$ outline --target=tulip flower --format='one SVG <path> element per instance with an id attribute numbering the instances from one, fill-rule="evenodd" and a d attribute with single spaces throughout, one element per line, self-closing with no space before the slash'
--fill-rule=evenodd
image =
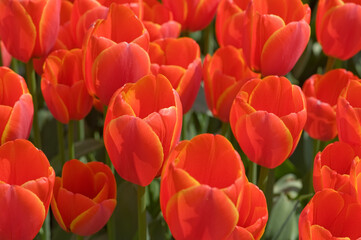
<path id="1" fill-rule="evenodd" d="M 107 223 L 113 212 L 116 205 L 116 184 L 114 176 L 108 166 L 100 162 L 92 162 L 85 164 L 76 159 L 72 159 L 64 164 L 62 172 L 62 177 L 56 177 L 54 187 L 54 194 L 50 204 L 55 218 L 62 229 L 69 231 L 81 236 L 86 236 L 91 235 L 97 232 Z"/>
<path id="2" fill-rule="evenodd" d="M 148 31 L 150 37 L 150 41 L 154 41 L 161 38 L 176 38 L 180 35 L 181 26 L 178 22 L 174 21 L 172 13 L 162 4 L 155 0 L 143 0 L 143 16 L 142 20 L 144 25 Z"/>
<path id="3" fill-rule="evenodd" d="M 59 50 L 51 53 L 46 60 L 44 67 L 44 72 L 42 76 L 41 85 L 43 95 L 49 109 L 55 118 L 59 121 L 65 124 L 69 123 L 70 120 L 82 120 L 91 110 L 93 101 L 86 88 L 85 82 L 83 78 L 82 69 L 82 49 L 74 49 L 72 50 Z"/>
<path id="4" fill-rule="evenodd" d="M 163 215 L 175 239 L 235 239 L 239 236 L 248 237 L 243 239 L 261 239 L 268 217 L 266 202 L 264 195 L 257 187 L 248 181 L 245 175 L 243 164 L 239 155 L 228 140 L 221 135 L 201 134 L 190 140 L 186 140 L 179 143 L 169 156 L 163 170 L 161 179 L 160 202 Z"/>
<path id="5" fill-rule="evenodd" d="M 225 122 L 229 121 L 230 108 L 235 97 L 243 85 L 249 80 L 253 78 L 260 77 L 260 75 L 254 72 L 252 72 L 246 64 L 243 57 L 243 53 L 241 49 L 237 49 L 232 46 L 226 46 L 218 49 L 213 56 L 207 55 L 204 61 L 203 68 L 203 77 L 205 94 L 208 106 L 214 116 Z"/>
<path id="6" fill-rule="evenodd" d="M 318 3 L 316 21 L 316 33 L 317 39 L 321 45 L 323 50 L 326 55 L 345 60 L 349 59 L 361 50 L 361 32 L 357 30 L 361 28 L 361 1 L 343 0 L 320 0 Z"/>
<path id="7" fill-rule="evenodd" d="M 360 116 L 361 100 L 360 96 L 361 86 L 361 80 L 351 80 L 346 88 L 339 97 L 336 110 L 336 117 L 337 125 L 339 140 L 347 143 L 353 147 L 357 155 L 361 155 L 361 120 Z"/>
<path id="8" fill-rule="evenodd" d="M 302 130 L 305 124 L 307 116 L 306 107 L 306 101 L 303 93 L 300 87 L 291 84 L 286 77 L 269 76 L 263 79 L 252 79 L 245 84 L 237 95 L 232 105 L 230 113 L 230 122 L 232 130 L 241 148 L 251 161 L 268 168 L 275 168 L 291 155 L 295 149 L 300 138 Z"/>
<path id="9" fill-rule="evenodd" d="M 324 189 L 323 191 L 317 192 L 306 206 L 301 213 L 299 220 L 299 239 L 303 240 L 344 239 L 359 239 L 361 236 L 361 205 L 355 201 L 355 199 L 344 193 L 338 192 L 332 189 Z"/>
<path id="10" fill-rule="evenodd" d="M 59 27 L 60 6 L 61 2 L 60 0 L 54 0 L 50 1 L 44 0 L 31 0 L 27 1 L 11 0 L 2 0 L 0 3 L 0 36 L 10 54 L 21 61 L 27 62 L 31 59 L 29 58 L 46 56 L 52 48 L 56 40 Z"/>
<path id="11" fill-rule="evenodd" d="M 335 142 L 326 146 L 324 150 L 316 155 L 314 162 L 313 177 L 313 184 L 315 192 L 320 191 L 326 188 L 331 188 L 337 191 L 341 191 L 347 193 L 351 195 L 355 193 L 351 183 L 350 178 L 351 173 L 360 160 L 356 155 L 352 147 L 345 143 L 341 142 Z"/>
<path id="12" fill-rule="evenodd" d="M 53 188 L 55 179 L 55 173 L 44 153 L 36 148 L 31 142 L 23 139 L 19 139 L 14 141 L 9 141 L 0 147 L 0 238 L 5 240 L 12 239 L 16 239 L 29 240 L 34 239 L 36 235 L 39 231 L 46 217 L 53 192 Z"/>
<path id="13" fill-rule="evenodd" d="M 182 103 L 184 113 L 188 112 L 191 108 L 195 100 L 199 90 L 202 77 L 202 70 L 199 45 L 191 38 L 184 37 L 176 39 L 171 38 L 165 39 L 160 39 L 155 41 L 150 44 L 149 54 L 151 63 L 151 70 L 154 75 L 159 74 L 166 76 L 178 93 Z"/>
<path id="14" fill-rule="evenodd" d="M 106 19 L 100 19 L 89 29 L 83 45 L 84 56 L 83 65 L 84 75 L 88 92 L 94 97 L 99 99 L 103 105 L 108 105 L 110 99 L 116 90 L 129 82 L 135 82 L 142 77 L 150 73 L 150 64 L 149 57 L 146 51 L 149 45 L 149 37 L 148 33 L 141 22 L 129 8 L 118 4 L 113 3 L 110 7 Z"/>
<path id="15" fill-rule="evenodd" d="M 310 28 L 309 24 L 310 18 L 310 9 L 307 4 L 303 4 L 301 0 L 291 0 L 287 1 L 279 0 L 268 1 L 260 0 L 244 1 L 222 0 L 216 19 L 221 22 L 217 23 L 217 37 L 222 38 L 218 41 L 222 44 L 238 42 L 237 47 L 243 48 L 245 59 L 247 63 L 253 71 L 261 72 L 263 76 L 272 75 L 285 75 L 291 70 L 303 52 L 307 45 L 310 35 Z"/>
<path id="16" fill-rule="evenodd" d="M 29 92 L 25 81 L 22 77 L 14 72 L 10 69 L 6 67 L 0 67 L 0 113 L 0 128 L 1 144 L 3 144 L 7 141 L 18 139 L 25 139 L 29 137 L 32 125 L 33 113 L 34 112 L 33 105 L 32 97 Z"/>
<path id="17" fill-rule="evenodd" d="M 11 63 L 12 57 L 8 52 L 4 45 L 2 41 L 0 39 L 0 51 L 1 55 L 2 65 L 3 66 L 9 67 Z"/>
<path id="18" fill-rule="evenodd" d="M 162 0 L 163 4 L 173 13 L 174 19 L 182 25 L 182 30 L 189 31 L 195 31 L 202 30 L 210 24 L 214 17 L 220 0 L 210 0 L 206 1 L 194 0 Z"/>
<path id="19" fill-rule="evenodd" d="M 126 180 L 139 185 L 144 186 L 149 185 L 154 178 L 159 175 L 163 165 L 163 161 L 167 158 L 168 154 L 178 142 L 180 136 L 182 123 L 182 108 L 178 94 L 172 87 L 169 81 L 162 75 L 147 75 L 139 80 L 135 83 L 128 83 L 114 93 L 109 105 L 104 125 L 104 142 L 111 161 L 119 175 Z"/>
<path id="20" fill-rule="evenodd" d="M 303 91 L 306 97 L 307 103 L 307 121 L 305 126 L 305 130 L 312 138 L 324 141 L 329 141 L 336 137 L 337 133 L 336 114 L 336 110 L 337 100 L 342 91 L 351 79 L 356 79 L 357 77 L 350 72 L 343 69 L 334 69 L 323 75 L 319 74 L 316 74 L 307 79 L 303 86 Z"/>

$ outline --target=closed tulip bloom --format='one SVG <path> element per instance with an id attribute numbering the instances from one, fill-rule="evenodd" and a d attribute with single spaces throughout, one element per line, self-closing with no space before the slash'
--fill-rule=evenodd
<path id="1" fill-rule="evenodd" d="M 34 239 L 36 235 L 39 231 L 46 217 L 53 192 L 55 173 L 44 153 L 36 148 L 31 142 L 21 139 L 10 141 L 0 147 L 0 235 L 0 239 L 7 240 L 16 239 L 29 240 Z"/>
<path id="2" fill-rule="evenodd" d="M 54 187 L 54 194 L 50 204 L 55 218 L 62 229 L 69 231 L 81 236 L 86 236 L 91 235 L 97 232 L 107 223 L 113 212 L 116 205 L 116 184 L 114 176 L 108 166 L 100 162 L 92 162 L 85 164 L 76 159 L 72 159 L 64 164 L 62 172 L 62 177 L 56 177 Z"/>
<path id="3" fill-rule="evenodd" d="M 344 60 L 349 59 L 361 50 L 361 32 L 357 30 L 361 29 L 361 2 L 357 0 L 320 0 L 318 3 L 316 21 L 316 33 L 317 39 L 321 45 L 325 54 L 334 57 Z"/>
<path id="4" fill-rule="evenodd" d="M 74 49 L 72 50 L 59 50 L 50 54 L 45 62 L 41 83 L 42 92 L 47 106 L 55 118 L 59 121 L 65 124 L 69 123 L 70 120 L 82 120 L 91 110 L 93 101 L 86 88 L 85 82 L 83 78 L 82 69 L 82 49 Z"/>
<path id="5" fill-rule="evenodd" d="M 232 130 L 241 148 L 251 161 L 268 168 L 275 168 L 291 155 L 295 149 L 300 138 L 307 117 L 305 97 L 300 87 L 291 84 L 286 77 L 269 76 L 263 79 L 254 79 L 249 81 L 245 84 L 237 95 L 232 105 L 230 115 L 230 122 Z"/>
<path id="6" fill-rule="evenodd" d="M 200 87 L 202 76 L 202 68 L 199 45 L 191 38 L 184 37 L 176 39 L 171 38 L 165 39 L 160 39 L 155 41 L 150 44 L 149 54 L 151 63 L 151 70 L 154 75 L 159 74 L 165 75 L 171 83 L 173 87 L 179 94 L 183 108 L 183 113 L 189 112 L 196 98 Z"/>
<path id="7" fill-rule="evenodd" d="M 343 69 L 334 69 L 323 75 L 319 74 L 312 75 L 309 79 L 307 79 L 303 86 L 303 91 L 306 97 L 307 103 L 307 121 L 305 126 L 305 130 L 312 138 L 324 141 L 329 141 L 337 136 L 336 111 L 337 100 L 342 91 L 351 79 L 356 79 L 357 77 L 350 72 Z"/>
<path id="8" fill-rule="evenodd" d="M 331 188 L 337 191 L 341 191 L 347 193 L 351 195 L 355 193 L 354 188 L 351 183 L 350 176 L 353 171 L 355 167 L 360 161 L 360 160 L 355 154 L 351 146 L 345 143 L 341 142 L 335 142 L 326 146 L 324 150 L 316 155 L 314 162 L 313 177 L 313 184 L 315 192 L 320 191 L 326 188 Z"/>
<path id="9" fill-rule="evenodd" d="M 361 80 L 351 80 L 346 88 L 339 97 L 336 110 L 336 117 L 338 132 L 338 136 L 340 141 L 347 143 L 353 147 L 357 155 L 361 155 L 361 120 L 360 116 L 361 102 L 360 94 L 361 88 Z"/>
<path id="10" fill-rule="evenodd" d="M 170 155 L 163 170 L 161 179 L 160 202 L 163 215 L 175 239 L 237 239 L 237 236 L 246 236 L 250 239 L 261 239 L 268 217 L 266 202 L 263 193 L 254 185 L 249 183 L 245 175 L 243 164 L 239 155 L 228 140 L 221 135 L 201 134 L 192 139 L 180 142 Z"/>
<path id="11" fill-rule="evenodd" d="M 303 52 L 308 42 L 310 35 L 310 28 L 309 24 L 310 18 L 310 9 L 307 4 L 303 4 L 301 0 L 291 0 L 287 1 L 279 0 L 246 0 L 242 1 L 222 0 L 229 3 L 221 3 L 217 15 L 222 23 L 217 23 L 217 37 L 222 39 L 218 41 L 223 44 L 238 42 L 237 47 L 243 48 L 246 61 L 252 70 L 262 73 L 263 76 L 272 75 L 285 75 L 291 70 Z M 230 36 L 231 40 L 227 40 Z"/>
<path id="12" fill-rule="evenodd" d="M 84 56 L 83 63 L 83 68 L 87 89 L 92 96 L 98 98 L 103 105 L 108 105 L 110 99 L 115 91 L 126 83 L 131 82 L 135 82 L 142 77 L 150 73 L 150 64 L 149 57 L 146 51 L 149 45 L 149 36 L 141 21 L 135 15 L 130 9 L 122 5 L 113 3 L 110 7 L 106 19 L 100 19 L 89 29 L 83 45 Z"/>
<path id="13" fill-rule="evenodd" d="M 361 238 L 361 205 L 355 201 L 355 199 L 344 193 L 336 191 L 332 189 L 325 189 L 316 193 L 300 214 L 299 223 L 299 240 L 327 240 L 331 239 L 340 240 L 355 240 Z"/>
<path id="14" fill-rule="evenodd" d="M 215 52 L 213 56 L 207 55 L 204 61 L 203 68 L 203 77 L 206 100 L 209 108 L 214 116 L 225 122 L 229 122 L 229 115 L 231 106 L 235 97 L 243 85 L 249 80 L 253 78 L 260 77 L 260 75 L 250 70 L 244 60 L 242 49 L 237 49 L 232 46 L 227 46 L 225 47 L 221 47 Z"/>
<path id="15" fill-rule="evenodd" d="M 52 48 L 56 40 L 59 27 L 60 6 L 61 0 L 55 0 L 50 1 L 44 0 L 30 0 L 26 1 L 12 0 L 2 0 L 0 3 L 0 36 L 10 54 L 21 61 L 27 62 L 31 59 L 29 58 L 46 56 Z"/>
<path id="16" fill-rule="evenodd" d="M 160 175 L 164 160 L 177 143 L 180 137 L 182 122 L 182 107 L 178 94 L 172 87 L 169 81 L 162 75 L 148 75 L 134 83 L 130 83 L 115 92 L 109 104 L 104 126 L 104 142 L 110 158 L 118 174 L 124 179 L 133 183 L 143 186 L 149 185 L 155 177 Z"/>
<path id="17" fill-rule="evenodd" d="M 25 81 L 22 77 L 6 67 L 0 67 L 0 127 L 1 145 L 7 141 L 18 139 L 26 139 L 29 137 L 32 124 L 34 110 L 33 105 L 32 97 L 29 92 Z"/>
<path id="18" fill-rule="evenodd" d="M 163 4 L 173 13 L 174 19 L 182 25 L 182 30 L 191 31 L 195 31 L 202 30 L 210 24 L 214 17 L 220 0 L 209 0 L 205 1 L 197 0 L 162 0 Z"/>

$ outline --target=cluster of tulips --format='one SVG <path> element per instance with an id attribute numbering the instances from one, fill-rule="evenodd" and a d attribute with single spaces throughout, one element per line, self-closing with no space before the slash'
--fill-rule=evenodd
<path id="1" fill-rule="evenodd" d="M 117 223 L 111 217 L 117 206 L 118 195 L 127 194 L 116 190 L 119 178 L 138 186 L 138 238 L 147 239 L 146 187 L 159 178 L 160 186 L 158 203 L 163 217 L 174 239 L 262 239 L 274 202 L 274 171 L 295 152 L 303 132 L 325 147 L 316 149 L 311 175 L 314 191 L 300 211 L 298 226 L 299 239 L 361 239 L 361 81 L 355 69 L 334 68 L 335 63 L 349 60 L 361 50 L 361 0 L 318 0 L 314 13 L 308 4 L 298 0 L 28 0 L 0 0 L 0 39 L 1 43 L 0 94 L 0 239 L 34 239 L 38 235 L 48 240 L 56 222 L 64 231 L 76 234 L 79 238 L 106 231 L 109 239 L 116 239 L 114 232 Z M 74 121 L 84 120 L 92 110 L 104 115 L 99 134 L 107 155 L 102 161 L 75 157 L 73 136 Z M 317 40 L 328 60 L 325 70 L 321 67 L 303 83 L 297 85 L 288 75 L 310 43 L 311 26 L 315 26 Z M 193 112 L 193 107 L 200 92 L 204 93 L 209 118 L 214 118 L 231 131 L 199 132 L 189 140 L 183 136 L 185 116 Z M 42 142 L 39 115 L 40 109 L 51 113 L 58 122 L 58 138 L 64 140 L 64 124 L 68 129 L 67 152 L 69 156 L 65 157 L 64 143 L 60 139 L 57 162 L 50 161 L 41 149 L 47 142 Z M 214 53 L 207 44 L 213 30 L 218 45 Z M 194 32 L 206 37 L 202 45 L 191 37 Z M 56 164 L 61 166 L 61 173 L 54 170 Z"/>

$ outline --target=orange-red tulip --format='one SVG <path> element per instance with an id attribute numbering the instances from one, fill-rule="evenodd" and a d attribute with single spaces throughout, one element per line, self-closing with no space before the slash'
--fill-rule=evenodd
<path id="1" fill-rule="evenodd" d="M 227 239 L 237 239 L 237 236 L 249 236 L 241 239 L 261 239 L 268 217 L 266 202 L 264 195 L 257 187 L 248 181 L 245 175 L 243 164 L 239 155 L 228 140 L 221 135 L 201 134 L 190 140 L 180 142 L 175 149 L 171 152 L 163 170 L 161 179 L 160 202 L 163 215 L 175 239 Z"/>
<path id="2" fill-rule="evenodd" d="M 347 143 L 351 145 L 355 150 L 356 154 L 360 156 L 361 152 L 361 100 L 360 96 L 361 88 L 361 80 L 351 80 L 346 88 L 340 96 L 338 100 L 336 111 L 336 117 L 338 132 L 339 140 Z"/>
<path id="3" fill-rule="evenodd" d="M 32 97 L 29 92 L 25 81 L 22 77 L 6 67 L 0 67 L 0 127 L 1 145 L 7 141 L 21 138 L 26 139 L 29 137 L 32 124 L 34 110 L 33 105 Z"/>
<path id="4" fill-rule="evenodd" d="M 299 220 L 299 240 L 353 240 L 360 239 L 361 235 L 361 205 L 348 195 L 331 189 L 327 189 L 317 192 L 301 213 Z"/>
<path id="5" fill-rule="evenodd" d="M 72 50 L 57 50 L 49 55 L 45 62 L 41 83 L 41 89 L 46 103 L 53 116 L 59 121 L 66 124 L 71 120 L 81 120 L 89 113 L 92 107 L 93 100 L 87 91 L 82 72 L 82 49 L 74 49 Z"/>
<path id="6" fill-rule="evenodd" d="M 36 235 L 39 231 L 46 217 L 53 192 L 55 173 L 44 153 L 36 148 L 31 142 L 21 139 L 10 141 L 0 147 L 0 235 L 0 239 L 7 240 L 16 239 L 29 240 L 34 239 Z"/>
<path id="7" fill-rule="evenodd" d="M 230 0 L 222 0 L 227 3 L 222 2 L 217 13 L 217 21 L 222 21 L 217 24 L 217 36 L 221 44 L 237 43 L 237 47 L 243 48 L 246 61 L 252 70 L 261 72 L 263 76 L 272 75 L 285 75 L 291 70 L 303 52 L 308 42 L 310 35 L 310 28 L 309 24 L 310 18 L 310 9 L 307 4 L 303 4 L 301 0 L 246 0 L 242 1 Z"/>
<path id="8" fill-rule="evenodd" d="M 336 114 L 336 106 L 338 97 L 351 79 L 356 79 L 357 77 L 350 72 L 343 69 L 334 69 L 323 75 L 319 74 L 316 74 L 307 79 L 303 86 L 303 91 L 306 97 L 307 103 L 307 121 L 305 127 L 305 131 L 313 138 L 324 141 L 328 141 L 336 137 L 337 133 Z"/>
<path id="9" fill-rule="evenodd" d="M 7 50 L 4 45 L 2 41 L 0 39 L 0 47 L 1 57 L 3 65 L 1 66 L 5 66 L 9 67 L 12 59 L 12 57 Z"/>
<path id="10" fill-rule="evenodd" d="M 144 25 L 148 31 L 150 38 L 150 42 L 162 38 L 175 38 L 179 36 L 181 28 L 181 25 L 177 22 L 173 20 L 173 16 L 171 12 L 162 4 L 155 0 L 143 0 L 143 16 L 142 20 Z"/>
<path id="11" fill-rule="evenodd" d="M 51 202 L 51 206 L 54 216 L 61 228 L 66 231 L 70 231 L 78 235 L 83 236 L 91 235 L 97 232 L 107 223 L 113 212 L 116 205 L 116 184 L 114 176 L 108 166 L 100 162 L 92 162 L 85 164 L 76 159 L 72 159 L 64 164 L 62 172 L 62 177 L 56 177 L 54 187 L 54 194 Z"/>
<path id="12" fill-rule="evenodd" d="M 241 148 L 251 161 L 268 168 L 274 168 L 281 164 L 284 160 L 292 154 L 300 138 L 302 130 L 305 124 L 307 116 L 306 107 L 306 101 L 303 93 L 300 87 L 291 84 L 286 77 L 269 76 L 263 79 L 252 79 L 245 84 L 237 95 L 231 108 L 230 117 L 230 122 L 232 130 Z"/>
<path id="13" fill-rule="evenodd" d="M 148 185 L 160 172 L 162 168 L 164 159 L 166 159 L 170 150 L 176 145 L 180 137 L 182 122 L 182 108 L 178 94 L 172 87 L 169 81 L 162 75 L 147 75 L 135 83 L 128 83 L 114 94 L 109 105 L 104 126 L 104 142 L 110 158 L 116 170 L 120 176 L 126 180 L 142 186 Z"/>
<path id="14" fill-rule="evenodd" d="M 243 57 L 243 53 L 241 49 L 237 49 L 232 46 L 228 46 L 224 47 L 221 47 L 215 52 L 213 56 L 207 55 L 204 61 L 203 68 L 203 77 L 205 94 L 208 106 L 214 116 L 225 122 L 229 122 L 229 115 L 231 106 L 235 97 L 245 82 L 253 78 L 260 77 L 260 75 L 254 72 L 252 72 L 246 64 Z"/>
<path id="15" fill-rule="evenodd" d="M 50 1 L 46 0 L 30 0 L 26 1 L 12 0 L 2 0 L 0 3 L 0 36 L 10 54 L 14 57 L 24 62 L 28 62 L 33 57 L 39 57 L 46 56 L 52 48 L 56 40 L 59 28 L 60 8 L 61 0 L 55 0 Z"/>
<path id="16" fill-rule="evenodd" d="M 110 8 L 106 19 L 100 19 L 89 29 L 83 45 L 84 57 L 83 67 L 85 79 L 88 91 L 94 97 L 98 98 L 103 105 L 108 105 L 110 99 L 115 91 L 126 83 L 131 82 L 135 82 L 142 77 L 150 73 L 150 61 L 147 52 L 149 45 L 149 35 L 142 23 L 129 8 L 113 3 Z"/>
<path id="17" fill-rule="evenodd" d="M 156 40 L 150 44 L 149 54 L 151 63 L 151 70 L 154 75 L 159 74 L 165 75 L 179 94 L 183 108 L 183 113 L 189 112 L 196 98 L 200 85 L 202 77 L 202 69 L 199 45 L 191 38 L 184 37 L 176 39 L 172 38 Z"/>
<path id="18" fill-rule="evenodd" d="M 204 29 L 213 19 L 215 15 L 220 0 L 209 0 L 205 1 L 199 0 L 162 0 L 163 4 L 173 13 L 174 19 L 182 25 L 182 30 L 192 31 L 196 31 Z"/>
<path id="19" fill-rule="evenodd" d="M 349 59 L 361 50 L 361 31 L 357 31 L 361 28 L 361 2 L 358 0 L 319 0 L 318 4 L 316 20 L 316 35 L 318 40 L 322 47 L 325 54 L 334 57 L 344 60 Z"/>
<path id="20" fill-rule="evenodd" d="M 331 188 L 337 191 L 341 191 L 347 193 L 351 195 L 354 194 L 355 190 L 350 180 L 350 175 L 355 171 L 354 169 L 361 160 L 356 156 L 354 151 L 351 146 L 345 143 L 341 142 L 335 142 L 328 145 L 323 151 L 318 153 L 315 158 L 314 162 L 313 177 L 313 184 L 315 192 L 320 191 L 326 188 Z"/>

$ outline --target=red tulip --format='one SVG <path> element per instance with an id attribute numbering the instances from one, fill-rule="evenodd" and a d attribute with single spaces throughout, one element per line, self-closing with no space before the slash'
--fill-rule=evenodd
<path id="1" fill-rule="evenodd" d="M 220 0 L 210 0 L 206 1 L 196 0 L 163 0 L 164 5 L 173 12 L 174 19 L 182 25 L 182 30 L 195 31 L 201 30 L 205 28 L 213 19 L 215 15 Z"/>
<path id="2" fill-rule="evenodd" d="M 336 137 L 337 133 L 336 114 L 336 106 L 338 97 L 351 79 L 356 79 L 357 77 L 350 72 L 343 69 L 336 69 L 330 71 L 323 75 L 316 74 L 307 79 L 303 86 L 303 91 L 306 97 L 307 103 L 307 121 L 305 127 L 305 131 L 313 138 L 324 141 L 328 141 Z"/>
<path id="3" fill-rule="evenodd" d="M 307 4 L 303 4 L 301 0 L 291 0 L 287 1 L 279 0 L 250 0 L 241 1 L 223 0 L 217 13 L 217 21 L 221 21 L 217 26 L 217 36 L 221 44 L 240 42 L 235 46 L 243 48 L 246 61 L 252 70 L 261 72 L 263 76 L 272 75 L 285 75 L 292 69 L 304 50 L 308 42 L 310 35 L 310 28 L 309 24 L 310 16 L 310 9 Z"/>
<path id="4" fill-rule="evenodd" d="M 104 126 L 104 142 L 110 158 L 116 170 L 120 176 L 126 180 L 142 186 L 150 184 L 153 179 L 160 174 L 163 164 L 164 159 L 166 159 L 170 150 L 177 144 L 180 136 L 182 121 L 182 108 L 179 97 L 167 79 L 162 75 L 149 75 L 144 77 L 137 82 L 127 84 L 114 93 L 109 105 Z"/>
<path id="5" fill-rule="evenodd" d="M 36 235 L 39 231 L 46 217 L 53 192 L 55 173 L 43 152 L 39 150 L 30 142 L 26 140 L 21 139 L 13 141 L 9 141 L 0 147 L 0 207 L 1 211 L 0 218 L 0 239 L 6 240 L 15 239 L 29 240 L 34 239 Z"/>
<path id="6" fill-rule="evenodd" d="M 344 60 L 349 59 L 361 50 L 361 31 L 357 30 L 361 28 L 361 2 L 357 0 L 320 0 L 318 3 L 316 21 L 316 35 L 318 40 L 322 47 L 325 54 L 334 57 Z"/>
<path id="7" fill-rule="evenodd" d="M 243 85 L 249 80 L 253 78 L 260 77 L 260 75 L 254 72 L 252 72 L 246 64 L 243 57 L 243 53 L 241 49 L 237 49 L 231 46 L 219 48 L 214 54 L 213 56 L 207 55 L 204 61 L 203 70 L 203 77 L 205 94 L 208 106 L 214 116 L 219 118 L 224 122 L 229 122 L 229 115 L 232 103 L 235 97 Z"/>
<path id="8" fill-rule="evenodd" d="M 336 111 L 336 117 L 338 132 L 339 140 L 347 143 L 351 145 L 354 149 L 357 155 L 361 155 L 361 100 L 360 96 L 361 86 L 361 80 L 351 80 L 346 88 L 340 96 L 338 100 Z"/>
<path id="9" fill-rule="evenodd" d="M 175 239 L 227 239 L 237 239 L 237 236 L 247 236 L 251 239 L 261 239 L 268 217 L 266 202 L 264 195 L 255 185 L 248 183 L 241 158 L 227 139 L 221 135 L 201 134 L 190 140 L 180 142 L 170 155 L 162 172 L 160 196 L 161 209 L 164 217 Z"/>
<path id="10" fill-rule="evenodd" d="M 50 54 L 47 59 L 44 66 L 44 74 L 42 75 L 41 86 L 44 99 L 49 109 L 55 118 L 66 125 L 70 120 L 82 120 L 91 110 L 93 101 L 86 88 L 85 82 L 83 78 L 82 69 L 82 49 L 74 49 L 72 50 L 59 50 Z"/>
<path id="11" fill-rule="evenodd" d="M 126 83 L 131 82 L 135 82 L 142 77 L 150 73 L 150 65 L 148 53 L 144 49 L 148 50 L 149 41 L 149 37 L 148 33 L 141 22 L 129 8 L 115 3 L 111 5 L 106 19 L 100 19 L 90 28 L 84 41 L 83 49 L 84 53 L 83 67 L 87 89 L 92 96 L 98 98 L 103 105 L 108 105 L 110 99 L 115 91 Z"/>
<path id="12" fill-rule="evenodd" d="M 179 93 L 183 108 L 183 113 L 189 112 L 195 100 L 199 90 L 202 77 L 202 70 L 199 45 L 192 38 L 181 38 L 175 39 L 169 38 L 167 39 L 160 39 L 155 41 L 150 44 L 149 54 L 151 63 L 152 63 L 151 68 L 153 75 L 162 74 L 168 78 L 174 88 Z"/>
<path id="13" fill-rule="evenodd" d="M 302 90 L 297 86 L 291 84 L 287 78 L 283 77 L 270 76 L 263 79 L 254 79 L 249 81 L 245 84 L 237 95 L 231 108 L 230 117 L 230 122 L 232 130 L 241 148 L 251 161 L 268 168 L 274 168 L 281 164 L 284 160 L 292 154 L 300 138 L 302 130 L 305 124 L 307 116 L 306 109 L 306 101 Z"/>
<path id="14" fill-rule="evenodd" d="M 318 153 L 315 158 L 314 162 L 313 177 L 313 184 L 315 192 L 320 191 L 326 188 L 331 188 L 337 191 L 341 191 L 347 193 L 351 195 L 355 192 L 350 180 L 350 176 L 354 169 L 360 161 L 353 150 L 348 144 L 341 142 L 335 142 L 328 145 L 323 151 Z"/>
<path id="15" fill-rule="evenodd" d="M 301 213 L 299 220 L 299 239 L 302 240 L 346 240 L 355 240 L 361 238 L 361 205 L 356 202 L 353 198 L 346 194 L 330 189 L 327 189 L 317 192 Z"/>
<path id="16" fill-rule="evenodd" d="M 70 231 L 78 235 L 83 236 L 91 235 L 97 232 L 107 223 L 113 212 L 116 205 L 116 184 L 114 176 L 108 166 L 100 162 L 92 162 L 85 164 L 78 160 L 74 159 L 63 164 L 62 177 L 56 177 L 54 187 L 54 195 L 51 201 L 51 205 L 54 216 L 61 228 L 66 231 Z"/>
<path id="17" fill-rule="evenodd" d="M 0 67 L 0 114 L 0 127 L 1 145 L 7 141 L 18 139 L 20 138 L 25 139 L 29 137 L 31 128 L 32 127 L 33 111 L 34 111 L 32 97 L 29 92 L 26 84 L 24 79 L 19 75 L 14 72 L 10 69 L 6 67 Z"/>
<path id="18" fill-rule="evenodd" d="M 176 38 L 180 35 L 181 26 L 178 22 L 174 21 L 172 13 L 162 4 L 155 0 L 143 0 L 143 15 L 142 20 L 144 25 L 148 31 L 150 36 L 150 41 L 154 41 L 158 39 L 165 38 Z"/>
<path id="19" fill-rule="evenodd" d="M 0 39 L 0 50 L 2 62 L 3 63 L 2 66 L 4 66 L 9 67 L 11 63 L 12 57 L 8 52 L 4 45 L 2 41 Z"/>
<path id="20" fill-rule="evenodd" d="M 52 48 L 56 40 L 59 26 L 60 0 L 54 0 L 50 1 L 44 0 L 30 0 L 26 1 L 12 0 L 2 0 L 0 3 L 0 36 L 10 54 L 14 57 L 24 62 L 28 62 L 30 58 L 46 56 Z"/>

